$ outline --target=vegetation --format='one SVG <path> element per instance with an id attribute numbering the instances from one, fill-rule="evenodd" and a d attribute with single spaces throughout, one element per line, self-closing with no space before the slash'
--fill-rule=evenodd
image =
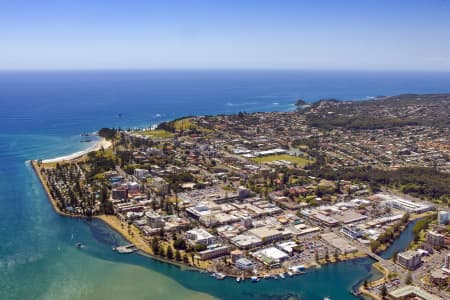
<path id="1" fill-rule="evenodd" d="M 425 230 L 429 228 L 428 227 L 432 221 L 433 222 L 436 218 L 436 214 L 434 214 L 429 216 L 428 216 L 417 221 L 413 228 L 414 241 L 418 241 L 420 237 L 420 233 Z"/>
<path id="2" fill-rule="evenodd" d="M 397 188 L 404 193 L 419 197 L 438 199 L 440 198 L 447 203 L 450 193 L 450 174 L 439 172 L 432 168 L 420 167 L 410 167 L 400 168 L 396 170 L 386 170 L 376 169 L 369 167 L 360 167 L 358 168 L 346 168 L 335 170 L 328 168 L 316 168 L 310 171 L 315 176 L 332 180 L 342 179 L 359 181 L 369 183 L 373 190 L 378 190 L 382 185 Z"/>
<path id="3" fill-rule="evenodd" d="M 163 138 L 161 139 L 169 138 L 173 137 L 173 133 L 167 131 L 163 129 L 156 129 L 152 130 L 144 130 L 136 131 L 135 133 L 140 135 L 147 136 L 153 138 Z"/>
<path id="4" fill-rule="evenodd" d="M 300 166 L 305 166 L 312 162 L 311 161 L 307 159 L 300 157 L 290 155 L 286 154 L 283 154 L 279 155 L 273 155 L 258 157 L 252 158 L 251 160 L 259 164 L 272 162 L 278 160 L 283 160 L 291 162 Z"/>

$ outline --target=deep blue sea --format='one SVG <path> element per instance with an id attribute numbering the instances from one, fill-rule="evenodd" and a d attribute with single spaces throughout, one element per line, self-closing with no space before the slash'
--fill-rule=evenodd
<path id="1" fill-rule="evenodd" d="M 0 299 L 207 299 L 211 298 L 232 299 L 286 299 L 294 295 L 303 299 L 322 299 L 327 296 L 334 300 L 355 299 L 349 292 L 353 285 L 374 274 L 367 258 L 328 266 L 291 279 L 236 284 L 233 280 L 216 281 L 203 274 L 183 270 L 145 258 L 137 254 L 122 256 L 111 251 L 111 246 L 121 241 L 120 237 L 99 221 L 90 222 L 60 217 L 54 213 L 27 160 L 53 157 L 72 153 L 88 146 L 80 141 L 80 133 L 94 131 L 102 127 L 123 127 L 148 126 L 179 116 L 262 111 L 284 111 L 293 109 L 295 100 L 299 98 L 312 101 L 323 98 L 352 99 L 364 100 L 379 95 L 393 95 L 403 93 L 427 93 L 450 92 L 450 73 L 359 72 L 323 71 L 87 71 L 83 72 L 67 71 L 49 72 L 0 72 Z M 74 248 L 75 242 L 82 242 L 87 247 L 81 250 Z"/>

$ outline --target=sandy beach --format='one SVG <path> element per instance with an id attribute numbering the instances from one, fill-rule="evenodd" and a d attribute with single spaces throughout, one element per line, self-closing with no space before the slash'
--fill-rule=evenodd
<path id="1" fill-rule="evenodd" d="M 103 138 L 101 138 L 101 139 L 91 146 L 85 149 L 68 155 L 57 157 L 55 158 L 42 160 L 43 163 L 52 163 L 66 161 L 72 160 L 80 157 L 90 152 L 100 150 L 103 146 L 104 150 L 112 146 L 112 142 L 107 140 Z"/>

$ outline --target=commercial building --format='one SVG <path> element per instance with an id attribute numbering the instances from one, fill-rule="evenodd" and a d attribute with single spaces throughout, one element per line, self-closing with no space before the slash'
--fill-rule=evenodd
<path id="1" fill-rule="evenodd" d="M 438 246 L 441 247 L 445 245 L 445 236 L 442 234 L 438 233 L 434 231 L 429 231 L 426 236 L 426 238 L 427 242 L 434 246 Z"/>
<path id="2" fill-rule="evenodd" d="M 164 227 L 164 222 L 161 216 L 157 213 L 153 211 L 149 211 L 145 213 L 146 219 L 146 224 L 152 228 L 160 228 Z"/>
<path id="3" fill-rule="evenodd" d="M 236 267 L 242 270 L 250 270 L 254 268 L 254 263 L 250 260 L 244 257 L 243 257 L 236 260 L 235 265 Z"/>
<path id="4" fill-rule="evenodd" d="M 269 226 L 262 226 L 264 227 L 260 227 L 249 230 L 248 232 L 260 239 L 264 243 L 269 243 L 280 239 L 283 238 L 283 232 Z"/>
<path id="5" fill-rule="evenodd" d="M 226 255 L 230 253 L 230 248 L 227 246 L 216 246 L 218 247 L 213 247 L 200 252 L 198 254 L 201 260 L 206 260 L 215 258 L 220 257 Z"/>
<path id="6" fill-rule="evenodd" d="M 397 261 L 398 264 L 410 270 L 414 270 L 418 268 L 422 262 L 420 253 L 416 251 L 410 250 L 406 251 L 398 254 Z"/>
<path id="7" fill-rule="evenodd" d="M 352 239 L 358 239 L 358 238 L 362 237 L 363 233 L 362 232 L 358 227 L 354 226 L 344 226 L 341 228 L 341 232 L 347 236 Z"/>
<path id="8" fill-rule="evenodd" d="M 134 176 L 138 178 L 139 179 L 144 179 L 149 173 L 149 171 L 145 169 L 140 169 L 136 168 L 138 169 L 134 169 Z"/>
<path id="9" fill-rule="evenodd" d="M 433 300 L 443 300 L 439 297 L 431 294 L 419 287 L 410 285 L 406 285 L 391 292 L 389 292 L 389 295 L 390 299 L 396 300 L 405 299 L 412 299 Z"/>
<path id="10" fill-rule="evenodd" d="M 112 189 L 112 199 L 115 200 L 123 200 L 123 201 L 128 199 L 128 188 L 126 187 L 117 187 L 119 188 Z"/>
<path id="11" fill-rule="evenodd" d="M 267 266 L 272 268 L 275 267 L 280 267 L 282 262 L 290 257 L 289 256 L 289 255 L 282 251 L 274 247 L 268 247 L 270 248 L 265 248 L 257 251 L 252 254 L 252 255 L 260 261 Z"/>
<path id="12" fill-rule="evenodd" d="M 450 213 L 447 211 L 439 211 L 438 216 L 438 224 L 441 225 L 445 225 L 449 223 L 449 217 Z"/>
<path id="13" fill-rule="evenodd" d="M 216 242 L 216 238 L 211 234 L 205 230 L 201 228 L 195 228 L 197 229 L 193 229 L 186 232 L 186 237 L 191 244 L 194 244 L 199 243 L 207 246 L 215 243 Z"/>

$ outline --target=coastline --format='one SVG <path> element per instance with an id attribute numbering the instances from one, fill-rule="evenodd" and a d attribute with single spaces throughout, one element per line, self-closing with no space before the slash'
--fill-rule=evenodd
<path id="1" fill-rule="evenodd" d="M 129 227 L 125 227 L 119 218 L 114 215 L 98 215 L 92 217 L 105 223 L 111 229 L 120 234 L 123 238 L 137 247 L 137 253 L 155 260 L 173 265 L 181 269 L 197 271 L 203 273 L 213 272 L 208 269 L 209 261 L 202 261 L 197 267 L 190 259 L 190 263 L 185 263 L 169 259 L 159 256 L 153 254 L 152 250 L 147 241 L 143 238 L 138 229 L 133 224 Z M 106 149 L 112 146 L 112 143 L 103 138 L 94 145 L 84 150 L 73 153 L 68 155 L 41 161 L 45 163 L 70 162 L 78 160 L 90 152 L 97 151 L 102 147 Z M 36 160 L 30 160 L 31 164 L 40 181 L 55 212 L 62 216 L 75 218 L 86 219 L 87 217 L 76 214 L 70 214 L 62 211 L 58 206 L 56 201 L 52 196 L 48 187 L 47 182 L 41 171 L 40 162 Z M 306 269 L 316 269 L 329 264 L 335 264 L 349 260 L 352 260 L 367 256 L 367 254 L 358 253 L 357 255 L 341 257 L 337 260 L 331 259 L 328 261 L 323 261 L 308 265 Z M 364 288 L 362 283 L 357 290 L 359 294 L 363 294 L 372 299 L 380 299 L 378 295 L 372 293 Z M 369 286 L 373 285 L 375 282 L 386 281 L 387 274 L 378 268 L 376 263 L 371 265 L 382 274 L 382 277 L 369 282 Z M 267 272 L 259 274 L 260 276 L 267 275 L 271 275 L 276 272 Z M 224 274 L 229 277 L 237 277 L 236 275 L 230 274 Z M 282 268 L 276 270 L 278 273 L 284 270 Z M 412 219 L 423 217 L 420 215 Z"/>
<path id="2" fill-rule="evenodd" d="M 112 142 L 107 140 L 104 138 L 100 138 L 95 144 L 83 150 L 75 152 L 71 154 L 58 157 L 49 159 L 46 159 L 42 160 L 42 163 L 53 163 L 67 161 L 71 161 L 79 158 L 91 152 L 100 150 L 102 147 L 106 149 L 112 146 Z"/>

